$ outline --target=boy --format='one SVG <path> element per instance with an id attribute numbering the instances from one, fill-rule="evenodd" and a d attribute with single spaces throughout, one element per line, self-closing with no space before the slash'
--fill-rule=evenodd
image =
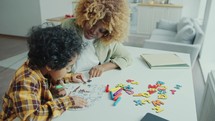
<path id="1" fill-rule="evenodd" d="M 54 117 L 60 116 L 61 114 L 69 108 L 73 108 L 82 107 L 86 106 L 87 101 L 79 97 L 73 96 L 66 96 L 55 99 L 54 100 L 49 88 L 51 87 L 53 88 L 52 84 L 54 84 L 59 80 L 64 80 L 64 76 L 71 71 L 71 66 L 76 62 L 77 58 L 81 51 L 82 39 L 76 34 L 77 33 L 73 30 L 62 29 L 61 27 L 48 27 L 44 28 L 40 27 L 36 27 L 32 29 L 30 36 L 27 38 L 29 49 L 28 56 L 28 60 L 16 71 L 15 76 L 11 82 L 9 89 L 5 94 L 3 98 L 3 111 L 1 112 L 0 119 L 3 120 L 12 120 L 16 118 L 23 120 L 50 120 Z M 74 81 L 72 76 L 70 81 Z M 73 75 L 74 76 L 78 75 Z"/>

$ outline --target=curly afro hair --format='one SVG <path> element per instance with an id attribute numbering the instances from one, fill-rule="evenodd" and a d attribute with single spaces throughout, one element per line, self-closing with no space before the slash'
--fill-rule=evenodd
<path id="1" fill-rule="evenodd" d="M 65 67 L 71 60 L 71 58 L 75 57 L 80 54 L 82 47 L 82 41 L 81 37 L 77 35 L 75 31 L 70 29 L 64 29 L 58 26 L 53 27 L 55 26 L 50 27 L 42 28 L 42 26 L 36 26 L 38 27 L 33 27 L 29 34 L 31 34 L 30 35 L 27 40 L 29 49 L 28 56 L 29 62 L 29 66 L 33 69 L 38 69 L 47 66 L 54 70 L 59 70 Z"/>
<path id="2" fill-rule="evenodd" d="M 105 30 L 106 28 L 109 32 L 108 36 L 105 36 L 101 37 L 101 41 L 102 41 L 105 43 L 110 43 L 113 41 L 123 41 L 123 39 L 127 37 L 128 33 L 130 18 L 130 13 L 129 9 L 128 2 L 127 0 L 79 0 L 78 4 L 77 4 L 75 13 L 76 19 L 76 23 L 83 28 L 85 22 L 89 22 L 87 23 L 92 26 L 98 21 L 102 21 L 104 24 Z"/>

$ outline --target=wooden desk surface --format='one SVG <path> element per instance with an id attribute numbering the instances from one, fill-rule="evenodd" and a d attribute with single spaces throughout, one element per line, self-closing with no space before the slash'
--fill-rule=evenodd
<path id="1" fill-rule="evenodd" d="M 108 84 L 113 87 L 120 83 L 127 84 L 126 79 L 132 79 L 140 83 L 137 85 L 128 84 L 135 88 L 134 89 L 135 94 L 143 92 L 147 92 L 149 84 L 154 84 L 158 81 L 163 81 L 167 87 L 167 94 L 168 98 L 164 100 L 160 100 L 165 103 L 163 105 L 159 106 L 165 110 L 157 114 L 155 110 L 151 109 L 155 107 L 151 103 L 140 106 L 136 106 L 134 100 L 141 100 L 146 99 L 143 97 L 134 97 L 123 92 L 121 101 L 116 106 L 112 106 L 114 101 L 110 99 L 109 93 L 104 93 L 101 99 L 91 106 L 82 110 L 74 111 L 68 111 L 64 112 L 61 116 L 54 119 L 54 121 L 69 121 L 73 120 L 78 121 L 140 121 L 145 114 L 149 112 L 164 118 L 171 121 L 197 121 L 195 101 L 193 84 L 192 73 L 191 68 L 183 69 L 163 69 L 153 70 L 149 69 L 145 62 L 144 62 L 140 56 L 143 52 L 154 53 L 162 53 L 165 51 L 161 51 L 139 48 L 131 47 L 127 47 L 133 57 L 133 65 L 123 70 L 113 70 L 105 72 L 101 77 L 94 78 L 90 84 L 106 85 Z M 185 54 L 179 53 L 178 55 L 185 61 L 190 64 L 189 54 Z M 152 101 L 157 99 L 157 94 L 152 94 L 148 99 Z M 176 92 L 173 96 L 170 91 L 171 89 L 175 89 Z M 183 86 L 179 89 L 177 89 L 173 88 L 177 85 Z M 86 72 L 84 76 L 88 76 Z"/>

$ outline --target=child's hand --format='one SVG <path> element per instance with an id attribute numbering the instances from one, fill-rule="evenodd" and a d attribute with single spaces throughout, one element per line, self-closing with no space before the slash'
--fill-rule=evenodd
<path id="1" fill-rule="evenodd" d="M 72 80 L 71 81 L 76 83 L 80 83 L 81 82 L 86 83 L 86 80 L 85 82 L 84 77 L 82 73 L 77 73 L 72 76 Z"/>
<path id="2" fill-rule="evenodd" d="M 82 108 L 87 106 L 87 101 L 84 99 L 80 97 L 76 96 L 70 96 L 71 100 L 75 101 L 74 102 L 74 105 L 70 108 Z"/>
<path id="3" fill-rule="evenodd" d="M 57 88 L 59 85 L 56 85 L 56 86 L 51 86 L 50 90 L 52 94 L 54 97 L 62 97 L 66 95 L 66 90 L 62 87 L 61 88 Z M 61 85 L 60 86 L 61 86 Z"/>
<path id="4" fill-rule="evenodd" d="M 100 77 L 102 74 L 104 70 L 103 66 L 101 65 L 96 65 L 98 66 L 94 66 L 94 67 L 90 69 L 89 73 L 90 77 L 90 79 L 94 77 Z"/>

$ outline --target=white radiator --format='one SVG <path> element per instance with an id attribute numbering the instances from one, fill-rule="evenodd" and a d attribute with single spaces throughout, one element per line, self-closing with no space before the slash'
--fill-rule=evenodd
<path id="1" fill-rule="evenodd" d="M 211 71 L 208 75 L 207 82 L 206 81 L 206 86 L 204 94 L 205 94 L 203 100 L 201 113 L 199 118 L 200 120 L 198 121 L 215 121 L 215 71 Z"/>

